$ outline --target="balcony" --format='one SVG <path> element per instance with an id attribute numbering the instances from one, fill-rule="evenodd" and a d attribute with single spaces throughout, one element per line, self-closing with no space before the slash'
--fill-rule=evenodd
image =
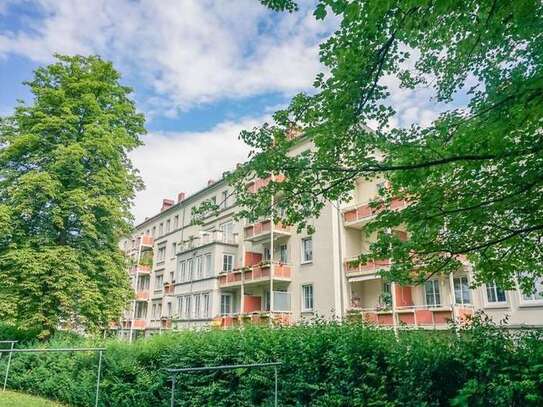
<path id="1" fill-rule="evenodd" d="M 263 179 L 261 178 L 256 179 L 251 181 L 247 183 L 247 188 L 248 192 L 253 193 L 255 193 L 266 186 L 271 182 L 271 176 L 268 177 Z M 279 183 L 284 181 L 286 176 L 282 175 L 276 175 L 274 178 L 274 182 L 275 182 Z"/>
<path id="2" fill-rule="evenodd" d="M 163 316 L 161 319 L 161 323 L 160 327 L 163 329 L 171 329 L 172 327 L 172 320 L 171 316 Z"/>
<path id="3" fill-rule="evenodd" d="M 249 315 L 226 315 L 217 317 L 212 320 L 211 326 L 220 329 L 237 328 L 246 325 L 258 325 L 269 326 L 270 324 L 276 326 L 283 326 L 293 324 L 292 315 L 289 313 L 260 311 L 262 312 L 256 312 Z"/>
<path id="4" fill-rule="evenodd" d="M 469 321 L 469 317 L 473 314 L 473 309 L 465 306 L 457 306 L 453 307 L 445 305 L 430 306 L 426 305 L 412 305 L 408 306 L 398 306 L 394 311 L 391 309 L 367 308 L 352 308 L 349 312 L 349 319 L 360 319 L 366 323 L 378 326 L 386 326 L 390 327 L 394 325 L 394 318 L 396 318 L 396 325 L 400 327 L 417 328 L 445 329 L 449 327 L 449 322 L 456 316 L 457 322 L 464 323 Z"/>
<path id="5" fill-rule="evenodd" d="M 238 286 L 242 284 L 248 284 L 271 280 L 270 279 L 272 265 L 268 262 L 254 265 L 248 268 L 237 269 L 237 270 L 219 275 L 219 287 L 227 287 Z M 273 273 L 273 279 L 280 281 L 291 281 L 291 267 L 285 264 L 274 262 Z"/>
<path id="6" fill-rule="evenodd" d="M 175 287 L 173 282 L 171 283 L 165 282 L 164 285 L 163 289 L 164 295 L 173 295 Z"/>
<path id="7" fill-rule="evenodd" d="M 130 271 L 131 274 L 146 275 L 150 274 L 151 270 L 151 267 L 146 265 L 136 265 L 132 267 Z"/>
<path id="8" fill-rule="evenodd" d="M 272 224 L 270 220 L 264 220 L 248 226 L 244 227 L 244 234 L 245 240 L 255 242 L 270 239 L 272 230 Z M 290 227 L 278 223 L 273 225 L 273 234 L 277 237 L 287 237 L 291 235 Z"/>
<path id="9" fill-rule="evenodd" d="M 390 259 L 379 260 L 361 264 L 356 264 L 357 257 L 346 260 L 344 263 L 344 270 L 348 278 L 362 276 L 367 276 L 376 274 L 380 270 L 387 268 L 391 265 Z"/>
<path id="10" fill-rule="evenodd" d="M 141 289 L 143 290 L 137 290 L 135 294 L 135 297 L 137 301 L 145 301 L 149 300 L 149 290 L 145 290 Z"/>
<path id="11" fill-rule="evenodd" d="M 226 235 L 221 231 L 214 231 L 210 232 L 203 233 L 198 236 L 188 240 L 181 242 L 178 246 L 177 253 L 179 254 L 187 251 L 196 249 L 209 244 L 218 243 L 232 245 L 238 245 L 238 234 Z"/>
<path id="12" fill-rule="evenodd" d="M 364 203 L 351 206 L 342 210 L 343 214 L 344 226 L 359 229 L 362 228 L 384 208 L 380 207 L 372 207 L 369 202 Z M 401 210 L 407 206 L 407 201 L 402 199 L 393 198 L 390 204 L 390 210 Z"/>
<path id="13" fill-rule="evenodd" d="M 132 326 L 130 326 L 134 329 L 146 329 L 147 327 L 147 323 L 145 319 L 134 319 L 132 322 Z"/>

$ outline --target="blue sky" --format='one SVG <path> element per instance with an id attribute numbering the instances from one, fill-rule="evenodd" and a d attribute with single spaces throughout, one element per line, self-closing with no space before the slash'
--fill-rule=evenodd
<path id="1" fill-rule="evenodd" d="M 318 60 L 318 44 L 336 28 L 337 21 L 333 17 L 318 23 L 312 16 L 312 0 L 301 0 L 301 10 L 295 14 L 274 13 L 261 6 L 257 0 L 91 0 L 0 0 L 0 115 L 9 114 L 18 99 L 30 100 L 29 92 L 20 82 L 32 78 L 32 71 L 38 66 L 52 62 L 54 53 L 69 54 L 97 54 L 112 61 L 123 77 L 122 81 L 133 88 L 137 107 L 146 115 L 149 134 L 144 138 L 145 145 L 134 152 L 132 157 L 148 188 L 137 195 L 133 212 L 138 222 L 159 210 L 161 198 L 174 197 L 181 191 L 192 193 L 202 188 L 207 182 L 246 158 L 248 150 L 237 138 L 240 130 L 263 124 L 277 108 L 286 105 L 294 94 L 301 91 L 310 91 L 315 75 L 323 69 Z M 415 122 L 426 124 L 434 118 L 438 109 L 422 95 L 399 89 L 391 78 L 392 101 L 400 112 L 392 126 Z"/>

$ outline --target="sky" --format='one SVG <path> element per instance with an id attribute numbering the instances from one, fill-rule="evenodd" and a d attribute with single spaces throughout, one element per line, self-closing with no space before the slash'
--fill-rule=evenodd
<path id="1" fill-rule="evenodd" d="M 122 76 L 122 83 L 132 87 L 137 109 L 146 115 L 148 133 L 143 140 L 145 144 L 130 154 L 147 188 L 136 196 L 133 212 L 137 223 L 158 212 L 163 198 L 175 198 L 179 192 L 193 193 L 203 188 L 209 179 L 218 179 L 222 174 L 247 158 L 248 149 L 238 138 L 240 131 L 258 126 L 269 120 L 274 111 L 287 105 L 291 97 L 299 92 L 313 92 L 312 84 L 316 74 L 324 70 L 318 59 L 318 45 L 334 31 L 338 21 L 333 17 L 317 22 L 312 14 L 314 0 L 301 0 L 299 12 L 289 14 L 270 11 L 254 0 L 0 0 L 0 115 L 9 115 L 19 99 L 31 102 L 31 95 L 22 82 L 32 78 L 33 69 L 52 62 L 54 53 L 87 55 L 95 54 L 112 61 Z M 391 99 L 399 114 L 390 125 L 403 126 L 412 123 L 429 124 L 441 110 L 424 92 L 401 90 L 391 77 Z"/>

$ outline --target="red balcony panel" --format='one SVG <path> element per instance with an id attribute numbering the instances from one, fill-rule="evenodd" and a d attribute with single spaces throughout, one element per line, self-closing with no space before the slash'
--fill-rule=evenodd
<path id="1" fill-rule="evenodd" d="M 451 311 L 434 311 L 434 318 L 435 324 L 446 324 L 452 319 L 452 315 Z"/>
<path id="2" fill-rule="evenodd" d="M 250 267 L 259 263 L 262 261 L 262 255 L 261 253 L 251 252 L 246 252 L 245 255 L 245 266 Z"/>
<path id="3" fill-rule="evenodd" d="M 147 290 L 141 290 L 136 292 L 136 299 L 142 301 L 148 300 L 149 298 L 149 291 Z"/>
<path id="4" fill-rule="evenodd" d="M 154 238 L 152 236 L 144 235 L 142 236 L 141 237 L 141 244 L 147 246 L 153 246 L 154 242 Z"/>
<path id="5" fill-rule="evenodd" d="M 133 321 L 133 325 L 132 325 L 134 329 L 145 329 L 146 325 L 146 321 L 143 319 L 136 319 L 134 320 Z"/>
<path id="6" fill-rule="evenodd" d="M 402 314 L 404 313 L 400 314 L 399 315 L 399 322 L 408 325 L 415 325 L 415 317 L 414 313 L 408 313 Z"/>
<path id="7" fill-rule="evenodd" d="M 290 278 L 291 276 L 291 268 L 288 266 L 284 264 L 278 264 L 274 265 L 274 276 L 277 277 L 286 278 Z"/>
<path id="8" fill-rule="evenodd" d="M 364 312 L 363 314 L 363 318 L 366 323 L 377 324 L 378 324 L 379 320 L 378 318 L 378 314 L 374 312 Z"/>
<path id="9" fill-rule="evenodd" d="M 473 314 L 473 309 L 469 308 L 457 308 L 457 316 L 458 320 L 462 323 L 468 322 Z"/>
<path id="10" fill-rule="evenodd" d="M 260 296 L 246 295 L 244 297 L 244 307 L 243 312 L 245 313 L 249 313 L 259 311 L 262 309 L 262 299 Z"/>
<path id="11" fill-rule="evenodd" d="M 395 291 L 396 299 L 396 306 L 399 307 L 411 306 L 415 303 L 413 303 L 412 294 L 412 287 L 410 286 L 404 286 L 396 285 Z"/>
<path id="12" fill-rule="evenodd" d="M 417 325 L 433 325 L 434 323 L 433 315 L 432 311 L 424 309 L 419 309 L 415 310 Z"/>
<path id="13" fill-rule="evenodd" d="M 393 320 L 393 316 L 391 312 L 390 314 L 378 314 L 378 321 L 379 325 L 392 325 L 394 324 Z"/>
<path id="14" fill-rule="evenodd" d="M 219 285 L 221 285 L 226 284 L 227 280 L 227 275 L 223 275 L 225 274 L 219 276 Z"/>

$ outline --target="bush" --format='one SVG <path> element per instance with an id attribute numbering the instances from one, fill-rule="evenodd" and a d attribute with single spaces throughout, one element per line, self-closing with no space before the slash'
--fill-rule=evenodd
<path id="1" fill-rule="evenodd" d="M 353 323 L 318 323 L 277 329 L 249 328 L 242 330 L 171 333 L 139 340 L 132 344 L 111 340 L 106 342 L 107 350 L 104 361 L 101 400 L 102 406 L 169 406 L 169 376 L 161 369 L 168 367 L 188 367 L 275 361 L 284 362 L 279 369 L 279 404 L 285 406 L 473 406 L 538 406 L 543 404 L 543 335 L 541 331 L 511 332 L 478 317 L 469 328 L 462 329 L 457 336 L 453 332 L 402 331 L 397 341 L 392 331 L 379 330 Z M 60 400 L 75 406 L 92 405 L 96 378 L 97 354 L 17 354 L 13 359 L 9 383 L 10 387 Z M 239 369 L 228 371 L 182 374 L 178 376 L 176 397 L 178 406 L 240 406 L 273 405 L 273 369 Z M 46 347 L 100 345 L 99 341 L 64 338 L 51 340 Z"/>

